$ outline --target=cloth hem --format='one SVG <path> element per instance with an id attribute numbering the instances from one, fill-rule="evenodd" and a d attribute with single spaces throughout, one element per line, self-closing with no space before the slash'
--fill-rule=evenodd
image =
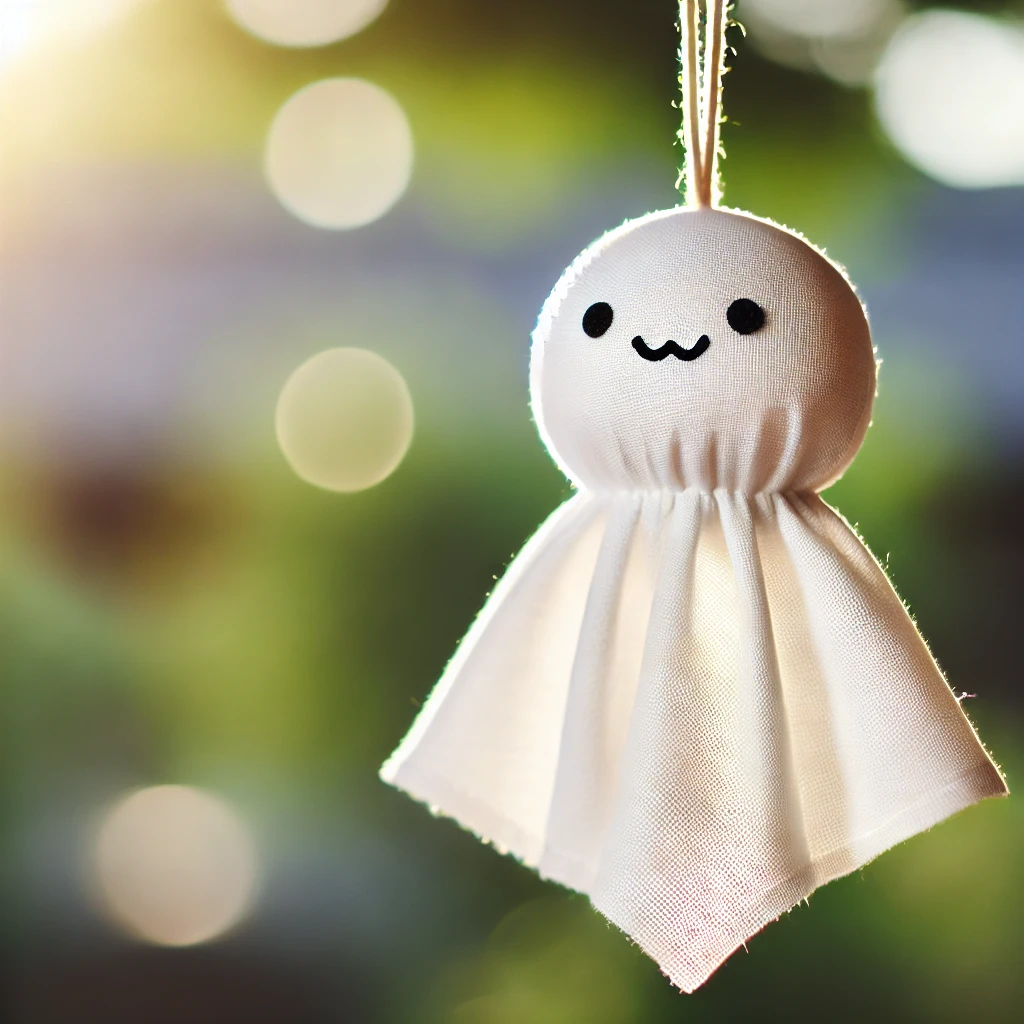
<path id="1" fill-rule="evenodd" d="M 932 827 L 956 813 L 986 798 L 1006 795 L 1008 791 L 1004 780 L 992 763 L 987 759 L 910 804 L 874 828 L 851 838 L 848 844 L 836 848 L 810 861 L 806 866 L 779 882 L 735 917 L 731 927 L 717 935 L 702 934 L 701 945 L 706 951 L 698 957 L 693 957 L 694 945 L 685 953 L 678 949 L 667 949 L 653 938 L 645 940 L 643 924 L 637 923 L 635 912 L 598 897 L 592 899 L 593 905 L 655 961 L 673 984 L 689 994 L 699 987 L 745 942 L 806 898 L 819 887 L 865 866 L 888 849 Z"/>
<path id="2" fill-rule="evenodd" d="M 386 762 L 379 773 L 383 781 L 402 790 L 441 816 L 448 817 L 500 852 L 511 855 L 544 878 L 588 896 L 593 906 L 657 963 L 670 982 L 688 994 L 705 982 L 743 943 L 806 898 L 818 887 L 863 867 L 885 851 L 985 798 L 1007 795 L 1006 781 L 987 758 L 903 808 L 875 827 L 810 861 L 806 866 L 776 884 L 734 918 L 730 927 L 716 936 L 702 935 L 703 953 L 695 957 L 696 945 L 684 953 L 678 948 L 665 948 L 636 918 L 636 908 L 619 905 L 590 891 L 597 871 L 579 858 L 549 848 L 545 842 L 508 818 L 494 815 L 485 803 L 431 770 Z"/>

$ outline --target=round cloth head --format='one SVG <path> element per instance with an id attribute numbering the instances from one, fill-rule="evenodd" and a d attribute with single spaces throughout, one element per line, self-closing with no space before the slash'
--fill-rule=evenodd
<path id="1" fill-rule="evenodd" d="M 546 444 L 571 480 L 592 490 L 726 489 L 743 492 L 820 490 L 839 477 L 855 456 L 869 423 L 876 382 L 876 364 L 864 308 L 843 272 L 806 241 L 785 229 L 745 214 L 716 209 L 679 208 L 629 222 L 595 242 L 569 267 L 545 304 L 532 342 L 531 387 L 533 409 Z"/>

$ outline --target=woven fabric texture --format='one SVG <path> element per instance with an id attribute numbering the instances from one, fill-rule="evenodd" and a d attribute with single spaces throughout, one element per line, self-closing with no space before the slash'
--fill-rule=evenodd
<path id="1" fill-rule="evenodd" d="M 566 272 L 544 307 L 534 338 L 531 384 L 535 415 L 550 452 L 580 489 L 531 539 L 496 589 L 402 744 L 381 770 L 383 777 L 554 880 L 579 891 L 653 957 L 675 985 L 692 992 L 746 939 L 826 882 L 861 866 L 887 848 L 1005 786 L 883 571 L 849 527 L 815 493 L 842 473 L 865 437 L 875 389 L 875 361 L 863 307 L 842 272 L 799 237 L 753 217 L 720 210 L 673 210 L 631 222 L 594 243 Z M 764 310 L 764 326 L 746 335 L 731 329 L 726 312 L 740 298 Z M 584 314 L 597 302 L 612 306 L 612 325 L 596 339 L 583 331 Z M 697 357 L 641 358 L 635 338 L 654 351 L 670 341 Z"/>

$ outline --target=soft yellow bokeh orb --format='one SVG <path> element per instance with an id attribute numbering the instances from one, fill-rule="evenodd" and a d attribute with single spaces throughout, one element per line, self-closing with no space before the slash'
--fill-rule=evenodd
<path id="1" fill-rule="evenodd" d="M 363 490 L 387 478 L 399 464 L 411 443 L 414 421 L 412 400 L 403 376 L 386 360 L 372 351 L 355 348 L 336 348 L 320 352 L 297 368 L 285 384 L 278 402 L 276 418 L 277 437 L 285 457 L 298 476 L 312 484 L 331 491 L 348 492 Z"/>
<path id="2" fill-rule="evenodd" d="M 830 38 L 853 37 L 867 33 L 873 24 L 886 17 L 887 13 L 897 4 L 897 0 L 743 0 L 741 18 L 757 26 L 764 25 L 795 36 L 810 38 Z"/>
<path id="3" fill-rule="evenodd" d="M 103 817 L 96 835 L 90 861 L 97 894 L 105 914 L 130 934 L 162 946 L 189 946 L 216 938 L 238 923 L 253 904 L 258 874 L 256 849 L 246 827 L 234 810 L 215 796 L 190 787 L 167 785 L 133 791 Z"/>
<path id="4" fill-rule="evenodd" d="M 279 110 L 270 129 L 265 152 L 265 169 L 269 186 L 281 203 L 296 217 L 316 227 L 339 229 L 366 225 L 383 215 L 402 196 L 410 180 L 413 160 L 413 142 L 410 128 L 402 108 L 388 92 L 371 83 L 354 77 L 321 80 L 298 91 Z"/>
<path id="5" fill-rule="evenodd" d="M 308 47 L 329 44 L 357 33 L 375 20 L 387 5 L 387 0 L 227 0 L 227 7 L 235 21 L 244 29 L 257 37 L 274 44 L 292 47 Z"/>
<path id="6" fill-rule="evenodd" d="M 959 11 L 932 9 L 907 20 L 890 42 L 875 73 L 875 101 L 879 120 L 891 140 L 911 163 L 937 180 L 958 188 L 984 188 L 1024 184 L 1024 31 L 1014 23 Z"/>

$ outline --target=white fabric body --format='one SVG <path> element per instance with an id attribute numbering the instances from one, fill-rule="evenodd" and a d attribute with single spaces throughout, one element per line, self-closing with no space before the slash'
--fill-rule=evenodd
<path id="1" fill-rule="evenodd" d="M 675 985 L 692 992 L 746 939 L 826 882 L 861 866 L 887 848 L 984 797 L 1006 793 L 1004 784 L 882 570 L 849 527 L 815 493 L 845 470 L 867 430 L 875 384 L 875 363 L 864 311 L 843 274 L 803 240 L 773 225 L 731 212 L 675 210 L 634 221 L 599 240 L 570 267 L 545 306 L 535 335 L 531 382 L 535 410 L 545 442 L 581 492 L 554 513 L 509 568 L 402 744 L 381 770 L 383 777 L 549 877 L 580 892 L 654 958 Z M 746 335 L 731 329 L 725 311 L 738 298 L 752 299 L 764 310 L 764 327 Z M 613 307 L 612 325 L 596 339 L 581 329 L 582 316 L 597 301 Z M 699 357 L 650 360 L 632 342 L 639 335 L 654 351 L 670 338 Z"/>

